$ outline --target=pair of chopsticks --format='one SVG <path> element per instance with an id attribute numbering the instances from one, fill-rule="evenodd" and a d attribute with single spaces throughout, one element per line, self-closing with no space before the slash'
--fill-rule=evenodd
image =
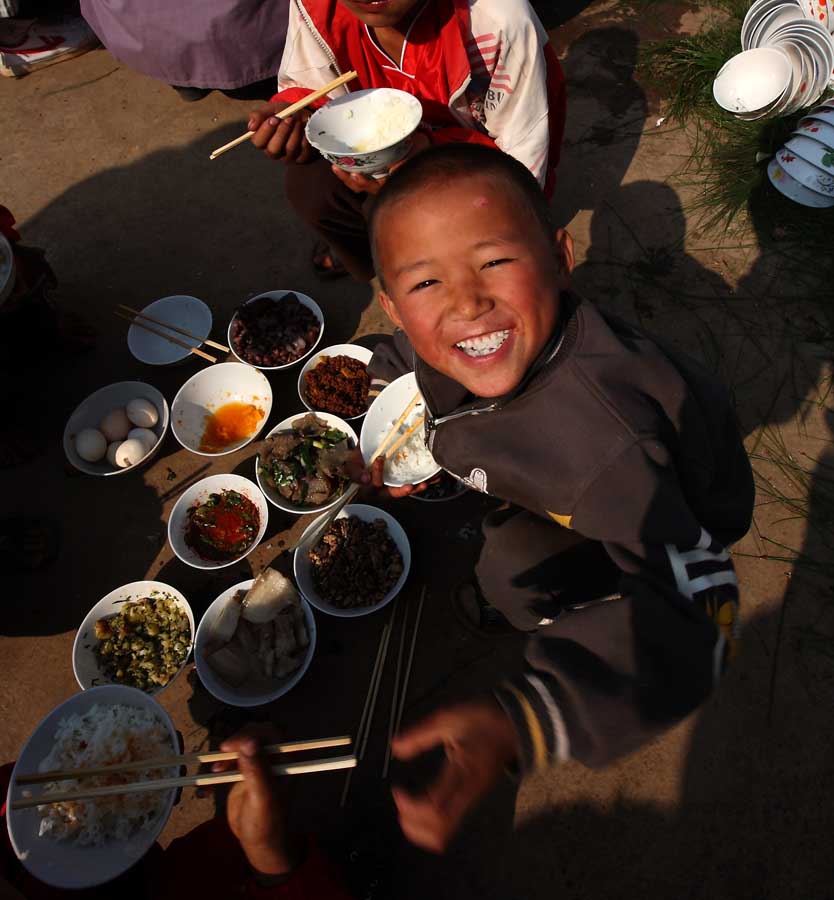
<path id="1" fill-rule="evenodd" d="M 407 441 L 416 430 L 424 424 L 425 416 L 421 416 L 397 438 L 399 431 L 416 405 L 422 398 L 419 390 L 413 397 L 403 412 L 388 432 L 371 457 L 371 463 L 383 454 L 393 457 L 396 453 Z M 396 438 L 394 445 L 389 445 Z"/>
<path id="2" fill-rule="evenodd" d="M 275 118 L 282 120 L 305 108 L 312 103 L 328 94 L 332 90 L 359 77 L 356 71 L 350 71 L 334 80 L 276 114 Z M 210 155 L 210 161 L 241 144 L 251 139 L 255 132 L 248 131 L 235 139 L 216 149 Z"/>
<path id="3" fill-rule="evenodd" d="M 42 795 L 11 802 L 11 810 L 20 810 L 43 805 L 124 794 L 165 790 L 174 788 L 210 786 L 241 781 L 245 778 L 239 771 L 220 773 L 205 773 L 186 776 L 164 778 Z M 15 778 L 15 785 L 33 784 L 148 769 L 180 767 L 195 763 L 214 763 L 238 758 L 237 752 L 219 752 L 196 753 L 138 761 L 86 769 L 57 770 L 41 773 L 23 774 Z M 353 768 L 356 764 L 355 754 L 296 763 L 275 764 L 269 768 L 275 775 L 296 775 Z M 264 755 L 271 755 L 350 745 L 352 739 L 347 736 L 269 745 L 263 748 Z"/>
<path id="4" fill-rule="evenodd" d="M 114 311 L 117 316 L 130 322 L 135 325 L 187 350 L 191 353 L 205 359 L 214 364 L 217 359 L 196 347 L 190 345 L 170 334 L 157 329 L 152 326 L 157 325 L 176 333 L 225 352 L 230 352 L 228 347 L 212 340 L 201 338 L 184 329 L 155 318 L 123 304 L 119 304 Z"/>

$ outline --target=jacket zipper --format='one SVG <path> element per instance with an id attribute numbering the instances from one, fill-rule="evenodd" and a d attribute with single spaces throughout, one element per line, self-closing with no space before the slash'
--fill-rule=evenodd
<path id="1" fill-rule="evenodd" d="M 319 33 L 303 4 L 302 0 L 295 0 L 296 5 L 301 15 L 314 38 L 329 60 L 332 69 L 338 78 L 343 74 L 339 66 L 336 58 L 329 46 Z M 349 85 L 346 89 L 350 90 Z"/>

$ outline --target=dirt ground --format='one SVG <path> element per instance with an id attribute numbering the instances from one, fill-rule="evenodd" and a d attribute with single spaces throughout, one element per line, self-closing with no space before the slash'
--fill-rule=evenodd
<path id="1" fill-rule="evenodd" d="M 554 211 L 578 242 L 577 288 L 587 296 L 700 357 L 732 385 L 760 486 L 755 528 L 734 552 L 742 586 L 746 640 L 719 693 L 699 714 L 659 741 L 602 772 L 571 764 L 501 787 L 474 816 L 445 858 L 431 857 L 402 844 L 381 770 L 393 672 L 390 658 L 367 759 L 355 779 L 347 810 L 339 810 L 342 776 L 316 776 L 296 785 L 296 817 L 344 859 L 358 897 L 515 898 L 834 898 L 825 838 L 834 828 L 831 705 L 834 695 L 831 607 L 832 429 L 830 335 L 818 301 L 832 301 L 829 275 L 819 270 L 806 283 L 787 273 L 778 253 L 761 251 L 760 222 L 733 238 L 702 232 L 681 207 L 693 193 L 673 177 L 690 151 L 691 136 L 663 118 L 662 102 L 636 79 L 635 64 L 639 41 L 698 28 L 699 14 L 666 5 L 640 20 L 615 6 L 595 5 L 567 20 L 565 7 L 539 3 L 569 79 L 569 116 Z M 184 105 L 170 88 L 132 72 L 101 49 L 18 81 L 0 84 L 0 201 L 14 212 L 26 243 L 46 248 L 60 281 L 58 301 L 86 316 L 99 333 L 94 351 L 77 357 L 42 353 L 36 335 L 20 335 L 32 352 L 4 373 L 5 401 L 41 444 L 36 459 L 2 472 L 3 514 L 47 516 L 61 524 L 60 557 L 35 575 L 5 574 L 0 632 L 0 760 L 12 760 L 40 718 L 77 689 L 71 666 L 72 637 L 88 609 L 115 586 L 146 577 L 168 582 L 186 593 L 197 617 L 223 589 L 257 572 L 298 535 L 304 523 L 272 509 L 265 543 L 242 564 L 207 575 L 174 559 L 165 539 L 166 518 L 184 486 L 208 474 L 231 470 L 251 477 L 257 444 L 212 464 L 186 452 L 170 434 L 152 466 L 116 480 L 80 477 L 63 460 L 62 425 L 76 404 L 96 388 L 117 380 L 146 379 L 171 399 L 200 363 L 160 370 L 143 367 L 127 351 L 124 325 L 110 312 L 118 301 L 139 307 L 162 295 L 192 293 L 209 303 L 220 339 L 235 306 L 263 289 L 293 288 L 314 296 L 324 310 L 328 345 L 389 330 L 365 285 L 317 281 L 308 265 L 310 242 L 284 201 L 280 167 L 246 147 L 210 163 L 209 151 L 239 133 L 249 106 L 215 93 L 202 102 Z M 478 524 L 488 500 L 471 495 L 445 505 L 382 501 L 401 521 L 414 544 L 414 573 L 403 600 L 429 589 L 405 719 L 417 717 L 449 698 L 483 690 L 520 665 L 522 641 L 482 641 L 461 630 L 448 606 L 450 587 L 468 574 L 478 552 Z M 353 732 L 359 718 L 384 615 L 346 622 L 318 615 L 319 647 L 311 668 L 294 692 L 256 715 L 279 723 L 292 738 Z M 243 711 L 224 709 L 199 686 L 192 667 L 160 696 L 191 750 L 214 744 L 247 719 Z M 214 813 L 213 803 L 186 792 L 163 834 L 164 844 Z M 275 400 L 268 427 L 298 410 L 297 369 L 271 377 Z"/>

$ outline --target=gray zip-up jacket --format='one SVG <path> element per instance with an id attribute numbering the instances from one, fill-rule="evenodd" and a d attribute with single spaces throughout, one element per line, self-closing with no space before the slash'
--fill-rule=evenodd
<path id="1" fill-rule="evenodd" d="M 590 765 L 602 765 L 648 741 L 695 709 L 712 691 L 733 648 L 739 587 L 726 546 L 744 536 L 751 522 L 754 494 L 752 475 L 726 388 L 693 360 L 569 293 L 562 294 L 560 329 L 512 395 L 494 400 L 480 400 L 418 358 L 402 332 L 377 348 L 370 366 L 373 391 L 406 371 L 414 370 L 427 405 L 426 441 L 442 467 L 476 487 L 599 542 L 620 573 L 616 593 L 608 602 L 583 608 L 582 596 L 571 596 L 560 615 L 533 635 L 527 651 L 528 672 L 497 689 L 497 697 L 517 727 L 525 768 L 572 757 Z"/>

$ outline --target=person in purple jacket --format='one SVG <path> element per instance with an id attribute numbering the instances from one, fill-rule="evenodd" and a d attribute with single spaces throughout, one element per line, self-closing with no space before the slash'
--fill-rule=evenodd
<path id="1" fill-rule="evenodd" d="M 399 330 L 376 350 L 369 367 L 376 392 L 396 376 L 414 370 L 426 405 L 425 441 L 439 465 L 472 487 L 506 501 L 483 521 L 484 543 L 473 581 L 455 597 L 462 617 L 486 630 L 498 620 L 530 635 L 524 671 L 497 686 L 491 695 L 439 711 L 395 738 L 392 752 L 406 761 L 442 746 L 446 759 L 436 780 L 421 794 L 394 789 L 402 828 L 411 841 L 432 850 L 443 850 L 471 807 L 507 769 L 536 770 L 571 758 L 596 768 L 640 747 L 694 711 L 713 691 L 734 648 L 739 587 L 727 547 L 748 532 L 755 495 L 751 470 L 726 388 L 699 364 L 569 291 L 573 247 L 567 234 L 552 229 L 543 193 L 526 166 L 494 148 L 458 144 L 424 150 L 393 174 L 378 196 L 369 223 L 383 307 Z M 381 486 L 381 459 L 364 478 Z"/>

